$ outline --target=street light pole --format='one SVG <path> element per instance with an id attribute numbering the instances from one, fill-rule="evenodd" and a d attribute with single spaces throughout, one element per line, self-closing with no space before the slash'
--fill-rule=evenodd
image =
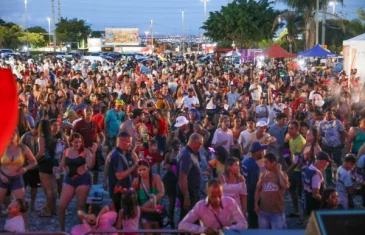
<path id="1" fill-rule="evenodd" d="M 146 47 L 148 47 L 148 33 L 150 32 L 146 31 L 145 30 L 146 38 Z"/>
<path id="2" fill-rule="evenodd" d="M 207 19 L 207 4 L 208 0 L 201 0 L 204 4 L 204 23 Z"/>
<path id="3" fill-rule="evenodd" d="M 336 1 L 330 1 L 329 4 L 329 6 L 332 6 L 332 13 L 334 16 L 335 12 L 335 8 L 337 3 Z"/>
<path id="4" fill-rule="evenodd" d="M 47 20 L 48 22 L 48 28 L 49 42 L 49 49 L 51 45 L 51 29 L 50 24 L 51 20 L 48 16 Z"/>
<path id="5" fill-rule="evenodd" d="M 25 23 L 26 39 L 26 43 L 27 51 L 29 50 L 29 46 L 28 33 L 28 23 L 27 8 L 27 0 L 24 0 L 25 12 Z"/>
<path id="6" fill-rule="evenodd" d="M 182 53 L 184 53 L 184 47 L 185 39 L 185 35 L 184 20 L 184 10 L 180 11 L 182 12 Z"/>

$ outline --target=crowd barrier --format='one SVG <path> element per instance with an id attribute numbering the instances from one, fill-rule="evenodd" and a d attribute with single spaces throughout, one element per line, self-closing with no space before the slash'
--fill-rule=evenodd
<path id="1" fill-rule="evenodd" d="M 141 234 L 149 233 L 158 234 L 177 234 L 184 233 L 183 231 L 179 230 L 158 229 L 157 229 L 143 229 L 139 230 L 100 230 L 90 231 L 85 234 L 86 235 L 102 235 L 117 234 L 115 233 L 122 234 L 128 233 Z"/>
<path id="2" fill-rule="evenodd" d="M 57 232 L 31 232 L 13 233 L 9 232 L 1 233 L 1 235 L 15 235 L 13 234 L 20 235 L 70 235 L 69 233 L 63 232 L 59 232 L 55 231 Z"/>

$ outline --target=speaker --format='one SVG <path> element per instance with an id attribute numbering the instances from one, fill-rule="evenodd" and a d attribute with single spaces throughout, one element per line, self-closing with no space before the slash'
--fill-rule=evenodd
<path id="1" fill-rule="evenodd" d="M 365 210 L 320 210 L 312 212 L 307 225 L 305 233 L 307 235 L 346 235 L 365 234 Z"/>

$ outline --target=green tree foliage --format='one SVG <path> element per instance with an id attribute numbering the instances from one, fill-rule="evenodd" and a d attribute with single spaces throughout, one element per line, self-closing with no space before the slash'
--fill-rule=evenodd
<path id="1" fill-rule="evenodd" d="M 47 41 L 45 40 L 43 35 L 38 33 L 34 33 L 28 32 L 28 42 L 32 48 L 44 47 L 45 46 Z M 18 38 L 19 40 L 19 41 L 25 44 L 27 40 L 27 33 L 25 32 Z"/>
<path id="2" fill-rule="evenodd" d="M 365 21 L 365 10 L 362 8 L 360 8 L 356 10 L 356 14 L 359 19 L 363 21 Z"/>
<path id="3" fill-rule="evenodd" d="M 204 35 L 215 41 L 228 41 L 232 42 L 234 41 L 238 48 L 252 48 L 255 44 L 255 43 L 263 40 L 272 38 L 274 34 L 272 30 L 272 23 L 280 13 L 279 11 L 273 9 L 273 3 L 266 0 L 261 0 L 257 1 L 251 0 L 235 0 L 226 6 L 223 6 L 220 11 L 211 12 L 209 17 L 202 27 L 205 31 Z"/>
<path id="4" fill-rule="evenodd" d="M 87 40 L 88 36 L 90 35 L 91 31 L 90 25 L 85 22 L 85 20 L 74 18 L 73 19 L 61 18 L 60 22 L 56 25 L 56 31 L 55 31 L 57 39 L 63 42 L 69 41 L 70 42 L 78 42 L 82 40 Z"/>
<path id="5" fill-rule="evenodd" d="M 2 23 L 0 25 L 0 48 L 5 48 L 16 49 L 19 47 L 20 43 L 19 37 L 23 34 L 22 30 L 21 29 L 18 25 L 11 23 L 5 23 L 3 20 Z"/>

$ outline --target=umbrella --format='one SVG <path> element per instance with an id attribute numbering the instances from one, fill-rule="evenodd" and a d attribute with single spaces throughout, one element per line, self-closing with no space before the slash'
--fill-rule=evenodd
<path id="1" fill-rule="evenodd" d="M 228 52 L 224 55 L 227 57 L 240 57 L 241 55 L 239 52 L 235 51 L 232 51 Z"/>

